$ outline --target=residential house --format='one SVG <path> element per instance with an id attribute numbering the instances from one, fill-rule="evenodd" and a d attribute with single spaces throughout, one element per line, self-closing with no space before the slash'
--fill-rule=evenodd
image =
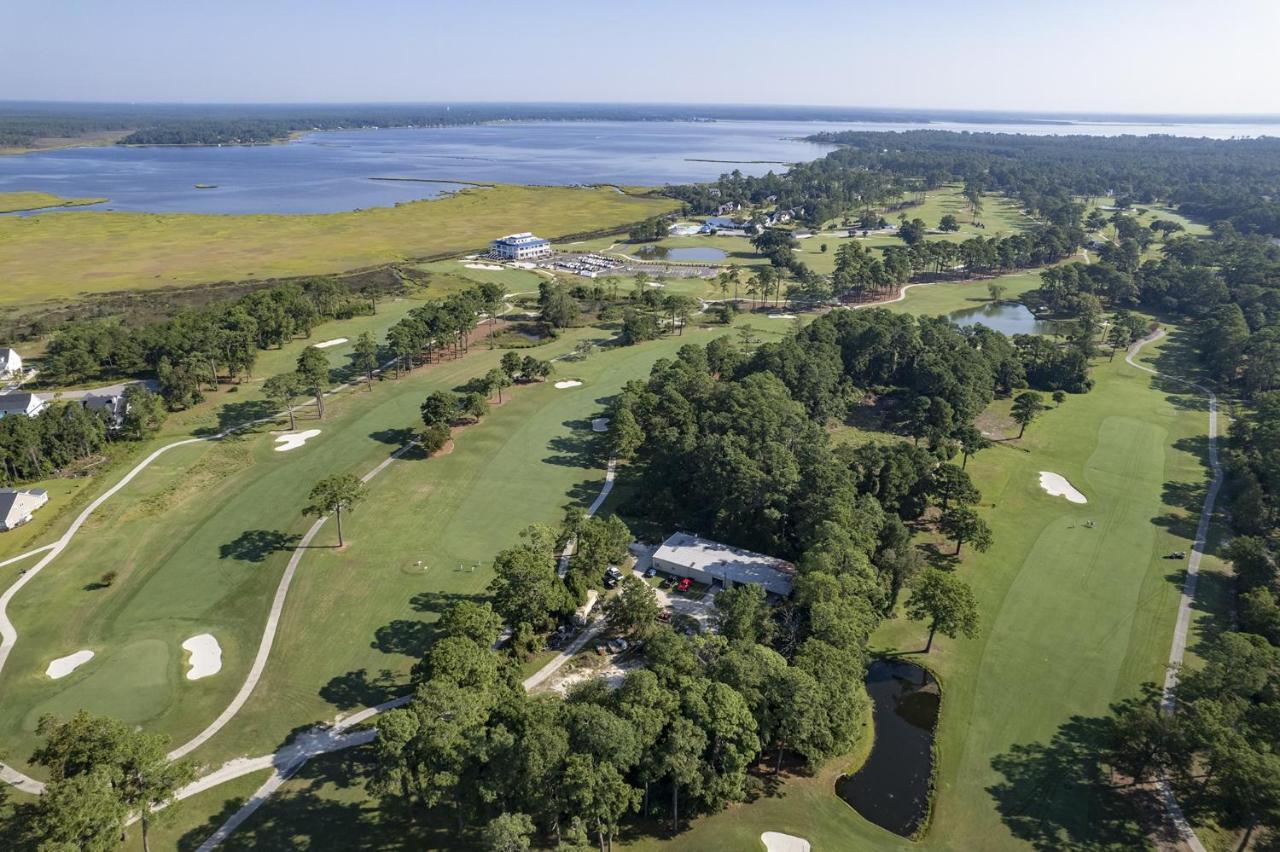
<path id="1" fill-rule="evenodd" d="M 12 393 L 10 394 L 0 395 L 0 418 L 7 416 L 17 415 L 30 417 L 38 414 L 48 405 L 48 401 L 39 395 L 28 393 Z"/>
<path id="2" fill-rule="evenodd" d="M 48 493 L 43 489 L 20 490 L 5 488 L 0 490 L 0 531 L 9 531 L 30 521 L 34 512 L 48 503 Z"/>
<path id="3" fill-rule="evenodd" d="M 17 377 L 22 375 L 23 371 L 23 363 L 21 358 L 17 351 L 11 348 L 0 348 L 0 378 Z"/>

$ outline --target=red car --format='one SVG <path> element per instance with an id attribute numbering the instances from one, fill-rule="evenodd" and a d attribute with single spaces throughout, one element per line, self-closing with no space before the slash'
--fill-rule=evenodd
<path id="1" fill-rule="evenodd" d="M 680 592 L 687 592 L 691 587 L 693 583 L 692 578 L 682 578 L 676 586 L 676 590 Z"/>

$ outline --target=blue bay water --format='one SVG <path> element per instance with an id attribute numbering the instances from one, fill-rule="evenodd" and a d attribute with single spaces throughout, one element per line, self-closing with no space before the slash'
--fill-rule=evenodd
<path id="1" fill-rule="evenodd" d="M 1276 134 L 1277 125 L 1187 124 L 1002 124 L 732 121 L 698 122 L 553 122 L 548 121 L 415 129 L 395 128 L 309 133 L 290 143 L 263 146 L 82 148 L 0 157 L 0 191 L 44 191 L 67 197 L 107 197 L 109 201 L 92 209 L 162 212 L 235 213 L 310 213 L 345 211 L 434 197 L 459 186 L 448 181 L 561 185 L 612 183 L 652 186 L 712 180 L 735 167 L 750 175 L 784 170 L 789 163 L 818 158 L 831 148 L 801 140 L 802 136 L 829 130 L 898 130 L 922 128 L 1018 133 L 1111 135 L 1161 133 L 1222 138 Z M 408 178 L 412 181 L 387 181 L 374 178 Z"/>

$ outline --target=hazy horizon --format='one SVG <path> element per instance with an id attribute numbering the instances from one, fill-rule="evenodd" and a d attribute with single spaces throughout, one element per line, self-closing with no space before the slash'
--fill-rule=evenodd
<path id="1" fill-rule="evenodd" d="M 335 0 L 289 0 L 264 4 L 238 0 L 200 7 L 149 0 L 124 0 L 111 4 L 24 5 L 10 10 L 0 40 L 0 100 L 165 104 L 528 103 L 721 105 L 1111 115 L 1262 116 L 1280 113 L 1271 82 L 1280 66 L 1272 41 L 1280 26 L 1280 5 L 1258 0 L 1230 0 L 1209 10 L 1189 0 L 1114 2 L 1091 0 L 1060 6 L 986 0 L 960 4 L 920 0 L 909 13 L 877 3 L 824 4 L 806 0 L 781 5 L 751 0 L 694 4 L 652 0 L 643 6 L 579 2 L 428 5 L 401 0 L 375 0 L 356 9 Z"/>
<path id="2" fill-rule="evenodd" d="M 1191 112 L 1079 110 L 1027 110 L 974 107 L 962 107 L 843 104 L 830 104 L 803 102 L 785 103 L 750 103 L 713 101 L 541 100 L 479 99 L 455 100 L 286 100 L 109 100 L 0 98 L 0 107 L 36 105 L 114 107 L 314 107 L 333 108 L 344 107 L 485 106 L 626 107 L 649 108 L 691 108 L 794 111 L 825 110 L 873 114 L 911 113 L 924 115 L 989 116 L 1058 119 L 1195 119 L 1208 120 L 1243 119 L 1280 122 L 1280 108 L 1272 112 Z M 790 121 L 821 121 L 830 119 L 789 118 Z"/>

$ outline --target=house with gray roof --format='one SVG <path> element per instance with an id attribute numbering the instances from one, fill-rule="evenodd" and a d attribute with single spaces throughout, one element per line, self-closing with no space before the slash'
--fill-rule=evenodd
<path id="1" fill-rule="evenodd" d="M 34 512 L 48 503 L 48 493 L 43 489 L 20 490 L 5 488 L 0 490 L 0 531 L 11 530 L 30 521 Z"/>
<path id="2" fill-rule="evenodd" d="M 667 539 L 653 554 L 652 565 L 660 571 L 708 585 L 718 582 L 725 588 L 746 584 L 763 586 L 767 592 L 783 597 L 791 595 L 796 570 L 793 564 L 782 559 L 745 550 L 708 540 L 686 533 L 678 532 Z"/>
<path id="3" fill-rule="evenodd" d="M 0 396 L 0 418 L 7 416 L 34 416 L 38 414 L 48 405 L 48 401 L 43 397 L 36 394 L 26 393 L 11 393 Z"/>

